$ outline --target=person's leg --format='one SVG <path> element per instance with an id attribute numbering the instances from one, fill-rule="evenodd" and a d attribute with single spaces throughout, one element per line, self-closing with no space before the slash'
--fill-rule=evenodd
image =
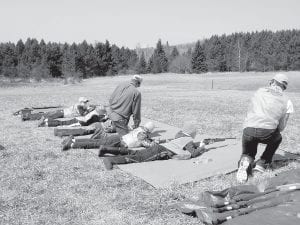
<path id="1" fill-rule="evenodd" d="M 60 122 L 60 126 L 66 126 L 71 125 L 79 122 L 78 121 L 76 118 L 70 118 L 72 119 L 62 120 L 56 120 Z"/>
<path id="2" fill-rule="evenodd" d="M 116 131 L 119 135 L 123 136 L 129 133 L 128 122 L 129 121 L 125 119 L 121 119 L 117 121 L 112 121 L 114 128 L 115 126 Z"/>
<path id="3" fill-rule="evenodd" d="M 164 147 L 160 145 L 154 145 L 154 146 L 141 150 L 135 152 L 135 153 L 125 157 L 134 162 L 144 162 L 149 161 L 162 160 L 169 159 L 170 157 L 171 152 L 167 149 Z"/>
<path id="4" fill-rule="evenodd" d="M 242 143 L 242 156 L 245 155 L 250 157 L 254 160 L 257 153 L 257 151 L 258 143 L 259 143 L 257 138 L 256 137 L 256 128 L 252 128 L 248 127 L 250 128 L 246 128 L 243 130 Z"/>
<path id="5" fill-rule="evenodd" d="M 107 170 L 111 170 L 113 167 L 113 165 L 120 164 L 136 163 L 150 161 L 168 159 L 169 157 L 170 152 L 164 147 L 159 145 L 155 145 L 155 146 L 142 150 L 136 151 L 130 155 L 122 156 L 107 157 L 103 158 L 103 162 Z"/>
<path id="6" fill-rule="evenodd" d="M 238 170 L 236 176 L 237 180 L 239 183 L 243 183 L 247 181 L 248 180 L 248 176 L 252 173 L 252 168 L 253 162 L 257 153 L 257 150 L 258 142 L 255 136 L 256 135 L 255 128 L 246 128 L 243 130 L 242 143 L 242 154 L 240 159 L 238 163 Z"/>
<path id="7" fill-rule="evenodd" d="M 63 150 L 67 150 L 71 148 L 78 148 L 89 149 L 98 148 L 103 145 L 109 147 L 120 147 L 121 140 L 120 139 L 119 135 L 115 134 L 116 135 L 112 135 L 102 138 L 98 139 L 82 138 L 76 139 L 72 136 L 69 137 L 65 139 L 62 143 L 62 148 Z M 105 152 L 104 154 L 107 153 L 111 153 L 109 152 Z M 120 148 L 119 151 L 121 150 Z"/>
<path id="8" fill-rule="evenodd" d="M 47 118 L 56 119 L 60 118 L 64 118 L 64 110 L 60 109 L 61 110 L 57 110 L 44 113 L 44 117 Z"/>
<path id="9" fill-rule="evenodd" d="M 264 172 L 267 167 L 272 163 L 272 159 L 281 142 L 282 142 L 282 137 L 279 131 L 277 130 L 276 130 L 270 134 L 267 133 L 267 136 L 263 138 L 261 138 L 261 142 L 267 145 L 260 159 L 260 160 L 257 161 L 256 164 L 255 168 L 257 171 Z"/>
<path id="10" fill-rule="evenodd" d="M 79 136 L 93 134 L 95 132 L 95 128 L 89 128 L 91 127 L 86 128 L 78 127 L 73 127 L 72 129 L 68 128 L 65 128 L 62 127 L 58 128 L 54 128 L 54 135 L 60 137 L 73 135 L 74 136 Z"/>

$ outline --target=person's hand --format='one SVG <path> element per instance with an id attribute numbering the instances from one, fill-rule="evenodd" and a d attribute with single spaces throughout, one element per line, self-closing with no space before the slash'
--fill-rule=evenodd
<path id="1" fill-rule="evenodd" d="M 206 144 L 202 141 L 201 141 L 199 145 L 199 148 L 204 149 L 205 149 Z"/>

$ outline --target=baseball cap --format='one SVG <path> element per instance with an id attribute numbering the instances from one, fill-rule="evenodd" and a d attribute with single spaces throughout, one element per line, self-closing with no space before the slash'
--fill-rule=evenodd
<path id="1" fill-rule="evenodd" d="M 90 101 L 85 97 L 80 97 L 78 101 L 81 102 L 86 103 Z"/>
<path id="2" fill-rule="evenodd" d="M 273 79 L 282 84 L 285 86 L 287 86 L 289 81 L 287 76 L 284 74 L 279 73 L 277 74 L 273 77 Z"/>
<path id="3" fill-rule="evenodd" d="M 143 79 L 140 75 L 134 75 L 132 79 L 137 81 L 141 83 Z"/>

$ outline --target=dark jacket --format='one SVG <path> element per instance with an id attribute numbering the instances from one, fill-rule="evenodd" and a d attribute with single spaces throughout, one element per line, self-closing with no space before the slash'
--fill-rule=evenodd
<path id="1" fill-rule="evenodd" d="M 129 120 L 131 115 L 133 115 L 133 118 L 135 127 L 138 127 L 140 123 L 141 119 L 141 94 L 137 89 L 132 82 L 128 82 L 118 85 L 112 94 L 109 101 L 109 104 L 111 111 L 108 116 L 109 116 L 111 120 L 116 121 L 120 120 L 125 118 L 125 119 Z"/>

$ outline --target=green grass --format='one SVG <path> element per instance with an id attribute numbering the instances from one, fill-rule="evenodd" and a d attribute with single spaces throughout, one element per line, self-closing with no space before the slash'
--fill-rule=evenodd
<path id="1" fill-rule="evenodd" d="M 63 105 L 67 106 L 73 103 L 81 96 L 89 97 L 94 103 L 106 103 L 110 94 L 118 83 L 129 79 L 128 75 L 93 79 L 87 80 L 80 84 L 66 85 L 55 82 L 21 86 L 12 86 L 1 88 L 0 95 L 1 108 L 0 127 L 0 144 L 4 145 L 7 149 L 0 152 L 0 224 L 126 224 L 199 224 L 197 219 L 186 216 L 169 207 L 173 203 L 185 198 L 196 196 L 203 190 L 218 190 L 236 184 L 234 173 L 180 186 L 175 184 L 168 189 L 155 189 L 143 181 L 119 170 L 105 171 L 101 160 L 91 153 L 83 150 L 73 150 L 66 152 L 61 152 L 60 144 L 61 139 L 53 136 L 53 128 L 37 128 L 37 122 L 21 122 L 20 118 L 11 116 L 13 112 L 26 106 Z M 161 75 L 145 75 L 143 84 L 141 88 L 142 96 L 142 112 L 143 116 L 180 127 L 187 120 L 194 120 L 200 131 L 210 136 L 234 136 L 241 137 L 242 125 L 250 98 L 257 88 L 267 84 L 273 73 L 227 73 L 225 74 L 186 75 L 165 74 Z M 293 102 L 296 112 L 292 115 L 287 128 L 283 133 L 284 140 L 280 148 L 292 152 L 299 152 L 300 115 L 297 111 L 300 107 L 300 72 L 288 72 L 291 82 L 288 94 Z M 258 181 L 281 171 L 296 167 L 300 167 L 299 163 L 293 162 L 263 176 L 252 179 L 248 182 L 254 183 Z M 213 79 L 214 89 L 210 88 Z"/>

